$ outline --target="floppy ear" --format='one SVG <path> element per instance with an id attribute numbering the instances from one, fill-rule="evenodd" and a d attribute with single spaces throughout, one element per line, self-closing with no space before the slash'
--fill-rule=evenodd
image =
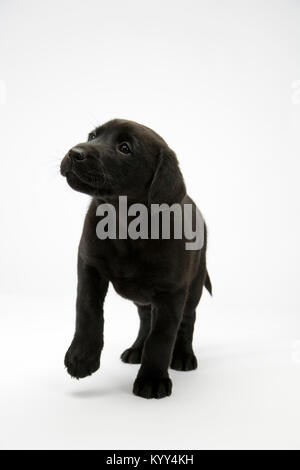
<path id="1" fill-rule="evenodd" d="M 158 162 L 151 185 L 150 185 L 148 198 L 149 204 L 159 204 L 166 203 L 171 206 L 174 203 L 178 203 L 182 200 L 186 193 L 186 189 L 182 174 L 181 173 L 175 153 L 170 148 L 161 150 L 158 158 Z"/>

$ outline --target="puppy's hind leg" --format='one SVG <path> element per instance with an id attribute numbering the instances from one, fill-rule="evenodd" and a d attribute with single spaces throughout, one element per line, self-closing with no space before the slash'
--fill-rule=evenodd
<path id="1" fill-rule="evenodd" d="M 151 305 L 146 305 L 144 306 L 138 306 L 138 312 L 140 319 L 140 325 L 138 334 L 136 339 L 132 346 L 124 351 L 121 356 L 121 360 L 126 363 L 137 364 L 141 363 L 141 358 L 145 340 L 150 332 L 151 324 Z"/>

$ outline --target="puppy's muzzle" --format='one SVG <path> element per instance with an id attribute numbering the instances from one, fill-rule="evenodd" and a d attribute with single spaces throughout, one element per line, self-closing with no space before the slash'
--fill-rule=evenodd
<path id="1" fill-rule="evenodd" d="M 60 168 L 62 176 L 66 176 L 66 174 L 72 170 L 74 164 L 79 164 L 87 159 L 88 153 L 87 149 L 83 149 L 85 148 L 78 146 L 72 147 L 62 160 Z"/>
<path id="2" fill-rule="evenodd" d="M 74 161 L 82 161 L 86 159 L 87 157 L 87 151 L 81 147 L 74 147 L 68 152 L 67 157 Z"/>

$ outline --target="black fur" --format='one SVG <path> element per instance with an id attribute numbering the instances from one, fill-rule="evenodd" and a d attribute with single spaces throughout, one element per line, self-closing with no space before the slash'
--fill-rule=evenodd
<path id="1" fill-rule="evenodd" d="M 103 346 L 103 304 L 110 281 L 118 293 L 136 304 L 140 320 L 140 327 L 136 341 L 122 354 L 121 359 L 127 363 L 142 363 L 132 390 L 135 394 L 147 398 L 161 398 L 171 394 L 172 384 L 168 374 L 168 367 L 185 372 L 197 368 L 197 360 L 193 351 L 192 342 L 196 308 L 201 296 L 204 285 L 211 294 L 211 284 L 206 268 L 206 231 L 202 250 L 190 251 L 185 250 L 185 240 L 171 239 L 146 240 L 116 239 L 99 240 L 96 235 L 96 226 L 100 219 L 95 213 L 99 203 L 108 202 L 117 206 L 119 195 L 127 195 L 129 203 L 169 203 L 192 204 L 195 211 L 195 205 L 186 193 L 185 184 L 174 153 L 160 136 L 150 129 L 134 122 L 117 119 L 109 122 L 98 128 L 89 136 L 89 140 L 72 148 L 61 163 L 61 172 L 72 188 L 93 196 L 86 216 L 78 253 L 78 279 L 76 313 L 76 326 L 74 338 L 66 354 L 65 364 L 70 375 L 77 378 L 82 378 L 93 373 L 99 368 L 101 351 Z M 122 154 L 119 144 L 127 141 L 131 154 Z"/>

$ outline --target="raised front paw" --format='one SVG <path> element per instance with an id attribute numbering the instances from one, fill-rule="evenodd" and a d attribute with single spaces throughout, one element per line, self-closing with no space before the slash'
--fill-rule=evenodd
<path id="1" fill-rule="evenodd" d="M 152 398 L 158 399 L 166 397 L 171 395 L 172 389 L 172 381 L 168 378 L 149 378 L 137 377 L 134 383 L 133 389 L 133 393 L 138 396 L 149 399 Z"/>
<path id="2" fill-rule="evenodd" d="M 140 349 L 132 348 L 128 348 L 123 352 L 121 356 L 121 360 L 126 363 L 135 364 L 140 364 L 141 362 L 142 350 Z"/>
<path id="3" fill-rule="evenodd" d="M 174 351 L 173 356 L 170 367 L 175 370 L 180 371 L 188 371 L 195 370 L 197 367 L 197 359 L 193 352 L 178 351 Z"/>
<path id="4" fill-rule="evenodd" d="M 67 369 L 68 373 L 73 377 L 78 379 L 83 378 L 92 374 L 97 371 L 100 365 L 100 347 L 91 346 L 79 341 L 74 339 L 65 356 L 64 364 Z"/>

